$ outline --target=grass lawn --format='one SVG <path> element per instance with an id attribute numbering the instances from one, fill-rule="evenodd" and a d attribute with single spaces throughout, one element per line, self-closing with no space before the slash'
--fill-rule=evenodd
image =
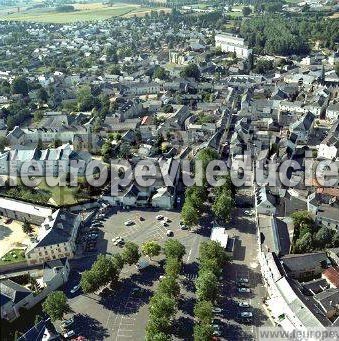
<path id="1" fill-rule="evenodd" d="M 24 251 L 25 250 L 19 249 L 12 249 L 12 250 L 5 254 L 0 260 L 0 265 L 1 265 L 20 262 L 25 260 Z"/>
<path id="2" fill-rule="evenodd" d="M 52 187 L 47 184 L 45 180 L 42 180 L 39 186 L 38 187 L 42 190 L 49 192 L 51 194 L 51 198 L 52 204 L 59 205 L 57 206 L 64 204 L 72 204 L 77 203 L 77 201 L 74 195 L 77 191 L 77 187 L 67 187 L 63 186 L 63 187 L 58 186 Z"/>
<path id="3" fill-rule="evenodd" d="M 38 8 L 4 15 L 0 15 L 0 20 L 15 21 L 44 22 L 42 23 L 71 23 L 81 21 L 91 21 L 108 19 L 112 17 L 121 16 L 130 16 L 137 15 L 141 13 L 148 13 L 152 9 L 144 8 L 139 5 L 120 3 L 115 4 L 112 6 L 104 5 L 101 3 L 91 3 L 89 4 L 75 4 L 74 6 L 76 10 L 73 12 L 62 13 L 50 8 Z M 160 8 L 156 10 L 162 10 Z"/>

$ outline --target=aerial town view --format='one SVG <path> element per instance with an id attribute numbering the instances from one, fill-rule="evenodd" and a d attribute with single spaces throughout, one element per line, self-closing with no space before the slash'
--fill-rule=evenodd
<path id="1" fill-rule="evenodd" d="M 0 0 L 0 269 L 1 341 L 96 340 L 124 341 L 311 340 L 339 340 L 339 0 L 120 0 Z"/>

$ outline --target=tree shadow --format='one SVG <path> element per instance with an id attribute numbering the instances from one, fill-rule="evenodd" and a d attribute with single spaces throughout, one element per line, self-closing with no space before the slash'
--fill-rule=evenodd
<path id="1" fill-rule="evenodd" d="M 191 297 L 187 298 L 180 298 L 178 301 L 178 309 L 184 314 L 186 314 L 193 317 L 194 313 L 194 306 L 196 302 L 196 300 L 194 297 Z"/>
<path id="2" fill-rule="evenodd" d="M 130 280 L 133 282 L 143 285 L 151 286 L 154 282 L 154 281 L 158 280 L 160 275 L 164 274 L 163 269 L 155 265 L 151 264 L 146 269 L 142 270 L 142 272 L 135 273 L 130 276 Z"/>
<path id="3" fill-rule="evenodd" d="M 8 227 L 3 225 L 0 225 L 0 240 L 1 240 L 8 237 L 12 234 L 12 230 Z"/>
<path id="4" fill-rule="evenodd" d="M 193 336 L 194 320 L 193 318 L 184 316 L 181 316 L 173 322 L 173 335 L 178 338 L 186 341 L 190 341 L 193 340 Z"/>
<path id="5" fill-rule="evenodd" d="M 107 329 L 103 327 L 101 323 L 97 320 L 93 318 L 86 314 L 78 314 L 80 315 L 75 315 L 75 326 L 74 330 L 76 333 L 76 335 L 80 335 L 85 337 L 90 340 L 103 340 L 110 336 Z"/>

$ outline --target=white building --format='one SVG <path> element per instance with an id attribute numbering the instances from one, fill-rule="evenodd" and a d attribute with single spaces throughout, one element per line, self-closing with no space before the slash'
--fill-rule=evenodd
<path id="1" fill-rule="evenodd" d="M 245 43 L 244 39 L 227 33 L 223 33 L 219 34 L 215 34 L 215 46 L 221 48 L 222 52 L 235 52 L 238 58 L 240 58 L 247 59 L 252 52 Z"/>
<path id="2" fill-rule="evenodd" d="M 62 211 L 59 209 L 45 219 L 45 221 L 41 224 L 37 238 L 27 249 L 25 254 L 28 264 L 40 264 L 53 259 L 59 259 L 65 257 L 71 258 L 75 256 L 76 246 L 75 241 L 78 233 L 78 229 L 81 223 L 81 215 L 73 214 L 65 210 Z"/>

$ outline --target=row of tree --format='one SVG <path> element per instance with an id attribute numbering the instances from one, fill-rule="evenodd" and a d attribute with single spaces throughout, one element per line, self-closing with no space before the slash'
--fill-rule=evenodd
<path id="1" fill-rule="evenodd" d="M 218 294 L 218 282 L 225 264 L 229 259 L 223 247 L 217 241 L 207 241 L 201 243 L 199 250 L 199 270 L 198 277 L 196 281 L 196 286 L 197 302 L 194 309 L 194 314 L 196 319 L 196 323 L 194 329 L 194 341 L 201 341 L 210 340 L 213 335 L 213 330 L 212 323 L 213 313 L 212 311 L 214 302 L 216 301 Z"/>
<path id="2" fill-rule="evenodd" d="M 149 341 L 159 340 L 164 341 L 171 340 L 171 335 L 172 324 L 177 308 L 177 299 L 180 293 L 180 287 L 178 281 L 178 277 L 180 273 L 182 265 L 182 260 L 185 253 L 185 248 L 178 240 L 167 240 L 164 246 L 164 252 L 166 257 L 165 270 L 165 275 L 159 284 L 156 292 L 150 301 L 150 311 L 148 323 L 146 329 L 146 340 Z"/>
<path id="3" fill-rule="evenodd" d="M 183 221 L 186 225 L 190 227 L 198 224 L 199 219 L 203 213 L 208 209 L 205 203 L 208 197 L 209 191 L 209 186 L 206 177 L 206 170 L 209 163 L 219 159 L 218 153 L 212 149 L 207 148 L 200 151 L 197 156 L 196 160 L 202 163 L 202 186 L 195 185 L 186 189 L 185 196 L 185 200 L 181 214 Z M 214 201 L 212 207 L 212 211 L 216 219 L 225 222 L 229 221 L 232 209 L 234 206 L 234 188 L 229 177 L 224 175 L 221 177 L 225 180 L 223 186 L 217 186 L 213 188 Z M 195 173 L 201 172 L 195 169 Z"/>

